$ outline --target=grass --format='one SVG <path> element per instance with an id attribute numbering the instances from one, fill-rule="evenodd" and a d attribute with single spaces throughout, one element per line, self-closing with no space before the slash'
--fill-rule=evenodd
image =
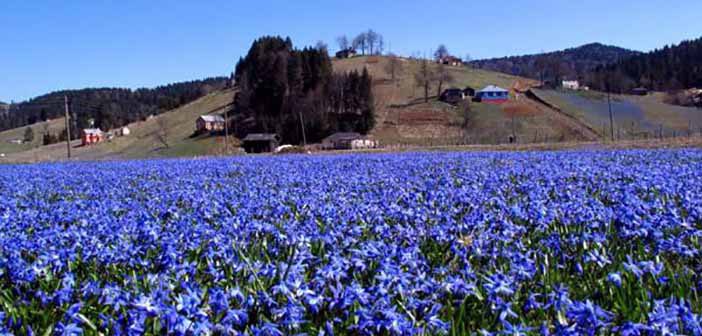
<path id="1" fill-rule="evenodd" d="M 466 129 L 462 128 L 463 118 L 460 110 L 436 101 L 438 86 L 432 85 L 429 92 L 432 97 L 430 103 L 424 103 L 423 90 L 415 85 L 414 76 L 421 64 L 418 60 L 401 59 L 402 71 L 394 83 L 386 72 L 387 58 L 379 57 L 357 57 L 352 59 L 336 60 L 334 66 L 335 70 L 341 72 L 366 68 L 376 81 L 374 91 L 376 102 L 377 122 L 372 134 L 385 144 L 419 145 L 424 144 L 457 144 L 461 143 L 494 144 L 507 142 L 512 133 L 513 123 L 511 115 L 498 106 L 478 103 L 472 104 L 471 119 Z M 537 107 L 533 113 L 515 118 L 515 127 L 517 138 L 526 141 L 580 140 L 585 138 L 573 131 L 572 126 L 565 123 L 552 110 Z M 510 89 L 517 83 L 530 83 L 529 79 L 468 67 L 447 67 L 453 78 L 450 83 L 445 83 L 441 88 L 457 87 L 462 88 L 469 86 L 477 90 L 491 84 Z M 424 119 L 424 123 L 413 122 L 411 118 L 402 118 L 410 112 Z M 534 110 L 534 106 L 524 103 L 521 109 Z M 438 65 L 431 63 L 431 67 L 434 71 Z M 437 118 L 426 118 L 433 113 Z"/>
<path id="2" fill-rule="evenodd" d="M 81 147 L 79 141 L 73 141 L 72 157 L 82 160 L 120 159 L 156 157 L 211 155 L 217 153 L 223 145 L 214 139 L 190 138 L 195 129 L 195 121 L 201 114 L 220 113 L 233 101 L 234 93 L 231 89 L 213 93 L 181 107 L 154 117 L 148 120 L 136 122 L 128 125 L 131 131 L 129 136 L 115 138 L 113 141 L 85 147 Z M 66 149 L 65 142 L 11 153 L 0 162 L 28 162 L 62 160 L 66 158 Z M 159 129 L 158 120 L 162 119 L 167 130 L 168 148 L 157 140 L 153 134 Z M 20 129 L 11 131 L 20 133 Z"/>
<path id="3" fill-rule="evenodd" d="M 38 147 L 42 145 L 42 135 L 47 131 L 55 135 L 59 135 L 65 128 L 64 118 L 59 118 L 48 121 L 37 123 L 28 126 L 32 128 L 34 135 L 33 141 L 21 144 L 14 144 L 9 142 L 12 140 L 19 139 L 23 139 L 27 126 L 21 127 L 0 132 L 0 153 L 9 154 L 26 151 Z"/>
<path id="4" fill-rule="evenodd" d="M 684 135 L 690 132 L 696 133 L 702 129 L 702 112 L 698 109 L 671 105 L 663 103 L 658 95 L 641 96 L 621 95 L 613 95 L 612 100 L 614 104 L 613 113 L 615 124 L 615 131 L 622 137 L 639 137 L 643 135 L 651 137 L 658 135 L 659 129 L 663 130 L 665 136 Z M 608 113 L 606 106 L 602 101 L 607 98 L 604 93 L 593 91 L 575 91 L 533 90 L 545 100 L 560 107 L 564 112 L 592 125 L 595 129 L 602 129 L 604 133 L 609 133 L 609 119 L 606 117 Z M 592 106 L 586 107 L 573 104 L 571 100 L 567 99 L 566 95 L 575 95 L 602 105 L 599 111 L 591 110 Z M 630 106 L 636 108 L 641 116 L 633 119 L 626 113 L 618 113 L 619 106 Z"/>

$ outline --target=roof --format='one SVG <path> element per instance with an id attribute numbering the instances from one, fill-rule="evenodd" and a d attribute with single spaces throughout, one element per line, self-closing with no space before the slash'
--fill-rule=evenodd
<path id="1" fill-rule="evenodd" d="M 203 115 L 199 117 L 202 119 L 206 122 L 223 122 L 225 121 L 223 117 L 219 115 Z"/>
<path id="2" fill-rule="evenodd" d="M 500 87 L 493 85 L 489 85 L 477 92 L 509 92 L 509 91 Z"/>
<path id="3" fill-rule="evenodd" d="M 251 133 L 246 135 L 246 137 L 241 141 L 278 141 L 278 136 L 277 134 L 269 133 Z"/>
<path id="4" fill-rule="evenodd" d="M 362 137 L 361 134 L 354 132 L 337 132 L 325 138 L 323 141 L 331 141 L 348 140 L 352 140 L 357 139 Z"/>
<path id="5" fill-rule="evenodd" d="M 85 134 L 98 135 L 102 135 L 104 132 L 98 128 L 85 128 L 87 129 L 83 129 L 83 131 Z"/>

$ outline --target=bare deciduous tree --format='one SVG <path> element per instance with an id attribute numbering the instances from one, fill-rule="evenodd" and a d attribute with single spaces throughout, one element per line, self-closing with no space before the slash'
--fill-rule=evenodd
<path id="1" fill-rule="evenodd" d="M 320 40 L 316 42 L 315 49 L 316 49 L 321 52 L 329 54 L 328 53 L 328 46 L 324 41 Z"/>
<path id="2" fill-rule="evenodd" d="M 454 80 L 453 76 L 449 71 L 447 67 L 443 64 L 439 64 L 436 73 L 436 77 L 435 79 L 438 84 L 437 91 L 437 96 L 440 96 L 442 91 L 443 85 L 445 83 L 449 83 L 453 81 Z"/>
<path id="3" fill-rule="evenodd" d="M 370 29 L 365 33 L 366 39 L 366 44 L 368 45 L 369 51 L 371 55 L 375 55 L 376 45 L 378 40 L 378 36 L 379 36 L 376 32 L 371 29 Z"/>
<path id="4" fill-rule="evenodd" d="M 347 50 L 350 46 L 349 40 L 348 39 L 346 35 L 342 35 L 338 37 L 337 37 L 336 41 L 338 46 L 340 50 Z"/>
<path id="5" fill-rule="evenodd" d="M 464 100 L 459 104 L 459 108 L 463 119 L 462 125 L 463 135 L 463 143 L 467 143 L 470 138 L 469 130 L 471 125 L 473 121 L 473 115 L 471 109 L 470 100 Z"/>
<path id="6" fill-rule="evenodd" d="M 473 60 L 471 55 L 468 53 L 467 53 L 464 58 L 464 63 L 467 64 L 468 64 Z"/>
<path id="7" fill-rule="evenodd" d="M 367 42 L 366 33 L 364 32 L 365 33 L 361 33 L 353 39 L 352 44 L 354 49 L 359 50 L 359 48 L 364 56 L 366 54 L 367 44 Z"/>
<path id="8" fill-rule="evenodd" d="M 434 54 L 435 59 L 438 61 L 444 58 L 449 56 L 449 52 L 447 48 L 444 44 L 440 44 Z"/>
<path id="9" fill-rule="evenodd" d="M 420 66 L 417 73 L 415 75 L 415 82 L 417 87 L 422 87 L 424 90 L 424 94 L 425 102 L 429 102 L 429 91 L 431 82 L 434 78 L 434 75 L 428 61 L 425 59 L 420 62 Z"/>
<path id="10" fill-rule="evenodd" d="M 381 55 L 382 55 L 384 51 L 385 45 L 384 39 L 382 35 L 378 34 L 378 40 L 376 44 L 376 54 Z"/>
<path id="11" fill-rule="evenodd" d="M 391 81 L 395 82 L 396 78 L 403 73 L 402 63 L 398 56 L 391 54 L 390 53 L 388 61 L 384 68 L 385 72 L 391 77 Z"/>
<path id="12" fill-rule="evenodd" d="M 164 146 L 169 149 L 168 135 L 169 135 L 167 123 L 164 117 L 159 115 L 156 119 L 156 129 L 153 134 L 154 138 Z"/>

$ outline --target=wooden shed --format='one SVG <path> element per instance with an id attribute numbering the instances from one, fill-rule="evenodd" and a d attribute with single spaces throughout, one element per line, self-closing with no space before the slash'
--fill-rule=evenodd
<path id="1" fill-rule="evenodd" d="M 247 135 L 244 139 L 242 139 L 244 149 L 248 153 L 260 153 L 273 152 L 278 146 L 280 142 L 280 138 L 277 134 L 269 133 L 252 133 Z"/>

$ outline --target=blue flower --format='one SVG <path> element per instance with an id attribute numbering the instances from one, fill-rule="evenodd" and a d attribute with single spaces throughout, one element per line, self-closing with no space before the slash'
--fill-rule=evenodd
<path id="1" fill-rule="evenodd" d="M 620 273 L 614 272 L 616 273 L 610 273 L 607 278 L 608 280 L 609 281 L 618 287 L 621 287 L 622 285 L 622 279 Z"/>

